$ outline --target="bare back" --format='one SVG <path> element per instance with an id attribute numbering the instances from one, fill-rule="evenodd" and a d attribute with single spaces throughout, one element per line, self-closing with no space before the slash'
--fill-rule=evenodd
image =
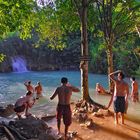
<path id="1" fill-rule="evenodd" d="M 58 87 L 57 91 L 58 89 L 58 96 L 59 102 L 57 103 L 64 105 L 70 104 L 71 94 L 72 96 L 72 91 L 70 87 L 64 85 L 60 87 Z"/>
<path id="2" fill-rule="evenodd" d="M 70 104 L 70 100 L 71 98 L 72 92 L 77 92 L 81 91 L 77 88 L 73 86 L 68 86 L 64 84 L 64 85 L 61 86 L 56 89 L 54 93 L 51 97 L 51 99 L 55 98 L 56 95 L 58 95 L 58 101 L 59 99 L 58 104 L 64 105 L 66 105 Z"/>
<path id="3" fill-rule="evenodd" d="M 37 85 L 35 88 L 35 91 L 39 94 L 43 93 L 42 92 L 42 86 L 41 85 Z"/>

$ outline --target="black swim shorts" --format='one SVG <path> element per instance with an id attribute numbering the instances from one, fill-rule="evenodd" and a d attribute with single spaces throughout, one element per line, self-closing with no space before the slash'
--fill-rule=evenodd
<path id="1" fill-rule="evenodd" d="M 125 97 L 123 96 L 116 96 L 114 100 L 114 110 L 117 114 L 119 112 L 124 113 L 125 111 Z"/>

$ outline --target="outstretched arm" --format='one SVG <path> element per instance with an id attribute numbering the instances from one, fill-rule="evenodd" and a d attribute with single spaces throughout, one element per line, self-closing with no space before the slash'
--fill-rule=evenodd
<path id="1" fill-rule="evenodd" d="M 74 92 L 80 92 L 80 89 L 74 86 L 73 86 L 69 83 L 67 83 L 67 86 Z"/>
<path id="2" fill-rule="evenodd" d="M 80 92 L 80 89 L 76 87 L 72 86 L 72 91 L 75 92 Z"/>

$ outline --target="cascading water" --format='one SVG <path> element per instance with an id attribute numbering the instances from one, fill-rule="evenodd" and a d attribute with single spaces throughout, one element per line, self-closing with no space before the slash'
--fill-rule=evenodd
<path id="1" fill-rule="evenodd" d="M 27 72 L 28 71 L 26 65 L 26 60 L 24 58 L 20 57 L 16 57 L 12 58 L 12 67 L 14 72 Z"/>

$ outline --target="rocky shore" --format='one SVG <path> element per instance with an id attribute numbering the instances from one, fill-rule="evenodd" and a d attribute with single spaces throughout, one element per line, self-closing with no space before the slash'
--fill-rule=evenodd
<path id="1" fill-rule="evenodd" d="M 114 125 L 114 120 L 112 111 L 108 110 L 101 109 L 96 106 L 94 106 L 85 102 L 83 100 L 71 103 L 72 110 L 73 112 L 72 116 L 73 120 L 72 124 L 70 127 L 68 136 L 68 140 L 94 140 L 92 139 L 99 140 L 140 140 L 140 121 L 136 121 L 132 119 L 127 116 L 125 116 L 125 125 Z M 64 130 L 64 126 L 62 122 L 62 127 L 61 129 L 62 135 L 57 136 L 57 131 L 55 115 L 50 115 L 46 114 L 40 116 L 40 112 L 41 108 L 40 109 L 38 108 L 37 114 L 33 114 L 27 118 L 23 115 L 22 119 L 17 119 L 15 116 L 12 105 L 8 105 L 5 107 L 0 107 L 0 140 L 63 140 Z M 54 122 L 51 124 L 50 126 L 50 122 Z"/>

